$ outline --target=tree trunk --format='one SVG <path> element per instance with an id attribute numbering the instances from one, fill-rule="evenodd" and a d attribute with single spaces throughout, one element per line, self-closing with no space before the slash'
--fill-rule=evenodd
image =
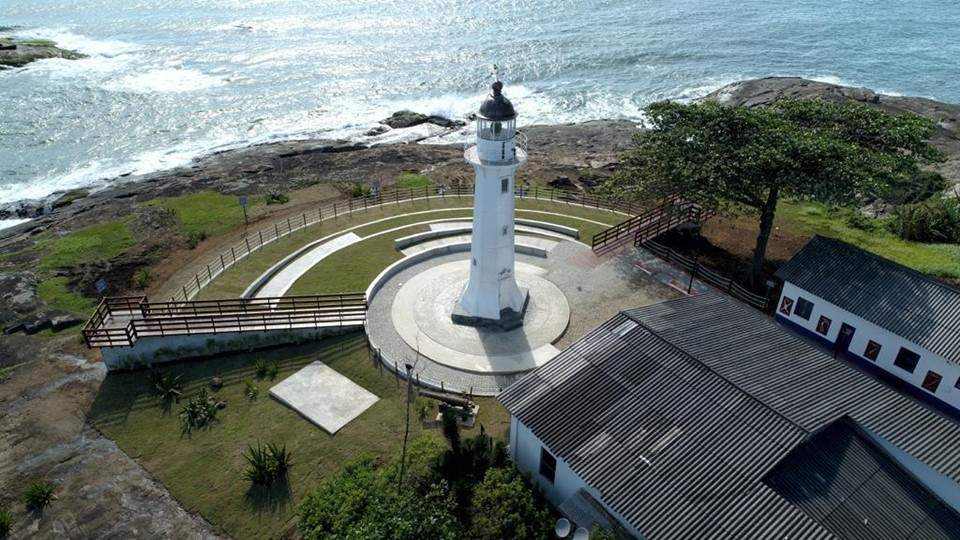
<path id="1" fill-rule="evenodd" d="M 762 274 L 766 253 L 767 247 L 774 222 L 775 215 L 778 202 L 779 192 L 778 188 L 773 187 L 770 191 L 766 202 L 761 210 L 759 229 L 754 252 L 751 271 L 751 286 L 758 291 L 762 283 Z"/>

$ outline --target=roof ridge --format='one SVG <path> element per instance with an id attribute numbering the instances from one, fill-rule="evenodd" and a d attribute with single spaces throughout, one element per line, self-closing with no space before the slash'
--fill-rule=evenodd
<path id="1" fill-rule="evenodd" d="M 850 248 L 871 258 L 876 260 L 881 263 L 893 266 L 897 268 L 944 289 L 954 294 L 960 295 L 960 289 L 934 277 L 900 263 L 858 246 L 837 238 L 819 234 L 815 234 L 810 242 L 817 241 L 823 241 L 827 243 L 839 244 L 845 247 Z M 784 266 L 791 262 L 789 260 Z M 806 245 L 801 250 L 806 249 Z"/>

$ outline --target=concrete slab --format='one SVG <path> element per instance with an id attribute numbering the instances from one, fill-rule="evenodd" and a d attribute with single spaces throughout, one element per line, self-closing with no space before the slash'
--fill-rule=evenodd
<path id="1" fill-rule="evenodd" d="M 282 297 L 300 277 L 325 258 L 335 252 L 361 240 L 361 237 L 351 232 L 332 239 L 329 241 L 317 246 L 308 252 L 297 258 L 277 273 L 257 291 L 255 298 Z"/>
<path id="2" fill-rule="evenodd" d="M 332 435 L 378 401 L 378 397 L 319 361 L 315 361 L 271 388 L 270 393 L 273 397 L 295 410 Z"/>

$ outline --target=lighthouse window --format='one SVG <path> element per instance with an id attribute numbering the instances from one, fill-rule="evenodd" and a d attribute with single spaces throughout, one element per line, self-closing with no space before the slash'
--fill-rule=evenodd
<path id="1" fill-rule="evenodd" d="M 502 229 L 502 235 L 505 236 L 506 236 L 508 232 L 508 228 L 507 226 L 503 226 Z"/>
<path id="2" fill-rule="evenodd" d="M 501 192 L 503 193 L 507 193 L 509 189 L 509 178 L 502 178 L 501 181 Z"/>

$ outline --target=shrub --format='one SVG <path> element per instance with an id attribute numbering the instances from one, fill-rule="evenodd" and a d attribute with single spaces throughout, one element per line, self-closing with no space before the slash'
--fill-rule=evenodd
<path id="1" fill-rule="evenodd" d="M 0 509 L 0 539 L 3 539 L 7 537 L 12 526 L 13 521 L 12 514 L 5 509 Z"/>
<path id="2" fill-rule="evenodd" d="M 133 275 L 132 280 L 134 287 L 141 290 L 146 289 L 149 285 L 152 279 L 152 276 L 149 270 L 145 268 L 136 271 Z"/>
<path id="3" fill-rule="evenodd" d="M 55 486 L 49 482 L 43 481 L 34 481 L 28 488 L 23 496 L 23 500 L 29 510 L 37 512 L 41 511 L 52 502 L 56 498 L 54 494 Z"/>
<path id="4" fill-rule="evenodd" d="M 471 507 L 472 524 L 470 537 L 479 540 L 495 540 L 506 538 L 521 540 L 548 539 L 551 529 L 551 514 L 542 498 L 528 485 L 514 468 L 491 468 L 487 472 L 483 480 L 476 488 Z"/>
<path id="5" fill-rule="evenodd" d="M 151 379 L 151 383 L 154 391 L 161 399 L 164 403 L 168 403 L 172 401 L 178 401 L 182 393 L 182 374 L 173 375 L 172 373 L 163 374 L 161 371 L 151 371 L 150 375 Z"/>
<path id="6" fill-rule="evenodd" d="M 289 200 L 289 196 L 282 192 L 270 191 L 264 197 L 265 203 L 268 205 L 281 204 L 286 204 Z"/>
<path id="7" fill-rule="evenodd" d="M 904 205 L 895 209 L 889 223 L 891 230 L 905 240 L 932 243 L 960 243 L 960 198 L 937 198 L 924 203 Z"/>
<path id="8" fill-rule="evenodd" d="M 279 365 L 277 361 L 271 361 L 267 367 L 266 374 L 271 380 L 275 379 L 278 375 L 280 370 Z"/>
<path id="9" fill-rule="evenodd" d="M 434 405 L 431 400 L 425 398 L 417 397 L 414 402 L 414 406 L 418 419 L 421 423 L 427 421 L 432 415 L 434 409 Z"/>
<path id="10" fill-rule="evenodd" d="M 871 218 L 858 210 L 851 210 L 846 213 L 845 221 L 847 225 L 853 228 L 866 231 L 873 231 L 877 230 L 879 221 L 875 218 Z"/>
<path id="11" fill-rule="evenodd" d="M 7 367 L 5 368 L 0 368 L 0 383 L 3 383 L 10 379 L 13 372 L 13 367 Z"/>
<path id="12" fill-rule="evenodd" d="M 249 380 L 244 380 L 244 387 L 245 385 L 244 393 L 247 398 L 251 400 L 255 400 L 259 394 L 259 388 Z"/>
<path id="13" fill-rule="evenodd" d="M 897 179 L 884 189 L 880 194 L 883 199 L 895 205 L 900 205 L 921 202 L 941 193 L 949 187 L 949 183 L 941 174 L 931 171 L 920 171 L 916 176 L 905 179 Z"/>
<path id="14" fill-rule="evenodd" d="M 207 235 L 206 231 L 202 230 L 196 230 L 188 233 L 187 238 L 187 244 L 189 249 L 193 249 L 197 247 L 201 242 L 207 239 Z"/>
<path id="15" fill-rule="evenodd" d="M 264 447 L 258 442 L 257 447 L 249 446 L 244 456 L 248 464 L 244 477 L 255 485 L 271 485 L 281 481 L 285 481 L 287 472 L 292 465 L 291 456 L 284 445 L 279 446 L 269 443 Z"/>
<path id="16" fill-rule="evenodd" d="M 189 434 L 194 430 L 208 427 L 215 421 L 218 408 L 217 402 L 209 396 L 206 388 L 201 388 L 200 391 L 185 404 L 179 415 L 183 432 Z"/>
<path id="17" fill-rule="evenodd" d="M 256 376 L 258 379 L 262 379 L 266 377 L 269 370 L 269 366 L 266 360 L 262 359 L 259 359 L 255 361 L 254 367 Z"/>

